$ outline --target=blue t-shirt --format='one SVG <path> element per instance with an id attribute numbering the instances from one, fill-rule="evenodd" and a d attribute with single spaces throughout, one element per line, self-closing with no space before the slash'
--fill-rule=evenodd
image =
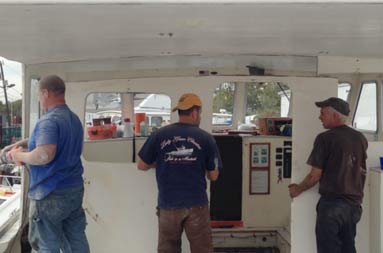
<path id="1" fill-rule="evenodd" d="M 211 171 L 215 169 L 221 168 L 221 159 L 214 138 L 208 133 L 197 126 L 180 123 L 176 123 L 160 129 L 153 133 L 147 140 L 138 154 L 143 161 L 148 164 L 156 163 L 156 176 L 159 193 L 158 198 L 158 207 L 166 209 L 173 208 L 187 208 L 198 205 L 204 205 L 208 203 L 206 191 L 206 171 Z"/>
<path id="2" fill-rule="evenodd" d="M 81 186 L 83 183 L 82 173 L 83 175 L 83 168 L 80 156 L 82 152 L 83 136 L 83 130 L 82 125 L 77 115 L 72 112 L 65 104 L 49 109 L 47 113 L 38 121 L 29 140 L 28 147 L 29 151 L 31 151 L 40 145 L 52 144 L 56 144 L 56 151 L 54 159 L 46 165 L 30 165 L 30 181 L 29 198 L 36 200 L 41 200 L 54 190 Z"/>

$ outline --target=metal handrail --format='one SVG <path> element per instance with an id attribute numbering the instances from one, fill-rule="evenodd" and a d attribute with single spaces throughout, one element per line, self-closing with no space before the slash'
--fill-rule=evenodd
<path id="1" fill-rule="evenodd" d="M 5 175 L 0 175 L 0 179 L 2 177 L 12 178 L 19 179 L 23 178 L 21 176 L 17 176 Z"/>

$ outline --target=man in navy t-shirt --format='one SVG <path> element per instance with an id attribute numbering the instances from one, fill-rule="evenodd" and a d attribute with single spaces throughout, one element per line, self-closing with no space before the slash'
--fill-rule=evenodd
<path id="1" fill-rule="evenodd" d="M 158 200 L 159 234 L 158 253 L 181 253 L 181 236 L 184 229 L 190 243 L 191 253 L 209 253 L 213 252 L 211 231 L 209 222 L 210 218 L 206 188 L 206 176 L 212 181 L 217 180 L 221 163 L 219 152 L 214 139 L 210 134 L 199 128 L 202 105 L 200 98 L 196 94 L 188 93 L 181 96 L 173 111 L 178 110 L 179 122 L 162 128 L 152 134 L 145 143 L 139 153 L 138 169 L 145 170 L 156 168 L 156 176 L 159 193 Z"/>
<path id="2" fill-rule="evenodd" d="M 82 204 L 84 190 L 83 185 L 83 168 L 81 160 L 83 137 L 83 129 L 79 118 L 68 107 L 65 102 L 65 83 L 60 77 L 53 75 L 43 78 L 39 83 L 39 101 L 42 108 L 46 113 L 37 123 L 29 139 L 23 140 L 4 148 L 2 152 L 9 151 L 9 157 L 17 163 L 25 163 L 30 165 L 30 182 L 28 196 L 30 200 L 29 220 L 29 240 L 33 249 L 39 252 L 59 253 L 60 249 L 64 252 L 78 252 L 85 253 L 89 252 L 89 247 L 85 233 L 86 220 Z M 27 146 L 28 150 L 24 150 Z"/>

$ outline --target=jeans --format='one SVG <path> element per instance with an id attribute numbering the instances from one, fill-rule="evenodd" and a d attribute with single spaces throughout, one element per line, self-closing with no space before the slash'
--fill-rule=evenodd
<path id="1" fill-rule="evenodd" d="M 158 253 L 181 253 L 181 236 L 184 230 L 189 241 L 191 253 L 209 253 L 213 252 L 211 228 L 210 227 L 210 214 L 208 206 L 204 205 L 205 206 L 197 206 L 189 208 L 171 209 L 158 209 L 159 227 L 159 232 Z"/>
<path id="2" fill-rule="evenodd" d="M 317 253 L 356 253 L 355 244 L 356 226 L 360 219 L 361 218 L 362 210 L 361 206 L 353 205 L 341 198 L 330 198 L 322 196 L 319 201 L 317 207 L 316 233 L 317 247 Z"/>
<path id="3" fill-rule="evenodd" d="M 51 193 L 45 198 L 41 200 L 30 200 L 29 221 L 29 240 L 31 245 L 34 250 L 40 253 L 59 253 L 60 251 L 64 253 L 90 253 L 88 242 L 85 234 L 86 220 L 84 211 L 82 207 L 82 201 L 85 188 L 81 187 L 58 190 Z"/>

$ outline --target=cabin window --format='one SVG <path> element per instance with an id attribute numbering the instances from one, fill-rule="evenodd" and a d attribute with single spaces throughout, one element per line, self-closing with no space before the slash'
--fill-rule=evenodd
<path id="1" fill-rule="evenodd" d="M 284 117 L 288 117 L 291 92 L 288 86 L 284 84 L 280 83 L 268 82 L 258 82 L 254 83 L 248 83 L 246 89 L 247 87 L 247 95 L 246 116 L 245 123 L 251 123 L 256 118 Z"/>
<path id="2" fill-rule="evenodd" d="M 213 113 L 212 122 L 213 126 L 232 126 L 232 117 L 234 104 L 234 100 L 235 84 L 233 83 L 223 83 L 218 86 L 215 90 L 213 97 Z"/>
<path id="3" fill-rule="evenodd" d="M 247 83 L 246 86 L 247 95 L 246 100 L 246 113 L 244 123 L 238 126 L 239 130 L 255 131 L 260 134 L 267 135 L 282 135 L 291 136 L 292 122 L 290 118 L 288 118 L 291 95 L 291 91 L 288 86 L 282 83 L 274 82 L 256 82 L 252 83 Z"/>
<path id="4" fill-rule="evenodd" d="M 268 118 L 285 118 L 286 122 L 291 122 L 291 119 L 287 118 L 289 115 L 289 108 L 291 96 L 291 92 L 288 86 L 282 83 L 274 82 L 238 82 L 236 83 L 223 83 L 217 87 L 214 94 L 213 107 L 213 113 L 212 122 L 214 127 L 213 132 L 219 132 L 231 130 L 250 131 L 257 131 L 258 127 L 258 119 L 265 120 Z M 236 104 L 236 108 L 234 108 L 234 103 Z M 237 108 L 243 108 L 242 110 Z"/>
<path id="5" fill-rule="evenodd" d="M 354 127 L 361 130 L 372 131 L 377 131 L 377 99 L 376 82 L 367 82 L 363 83 L 358 102 L 354 119 L 353 124 Z"/>
<path id="6" fill-rule="evenodd" d="M 350 83 L 342 82 L 338 84 L 338 98 L 340 98 L 346 101 L 348 101 L 349 94 L 351 89 L 351 87 Z"/>
<path id="7" fill-rule="evenodd" d="M 162 94 L 134 93 L 92 93 L 87 96 L 86 103 L 85 121 L 86 127 L 86 139 L 93 140 L 128 137 L 139 136 L 147 136 L 161 127 L 170 123 L 171 101 L 169 96 Z"/>

